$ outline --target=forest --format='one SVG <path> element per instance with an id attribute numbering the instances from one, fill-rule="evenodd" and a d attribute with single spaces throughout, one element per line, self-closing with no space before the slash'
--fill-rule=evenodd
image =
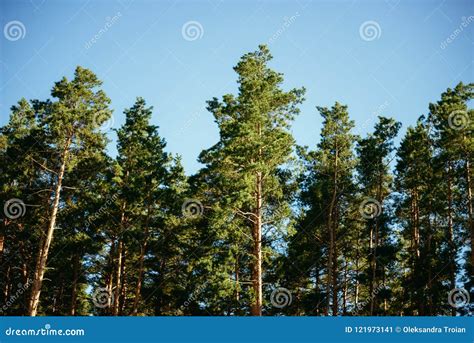
<path id="1" fill-rule="evenodd" d="M 179 156 L 168 150 L 157 126 L 150 123 L 155 110 L 140 97 L 124 111 L 126 122 L 115 131 L 117 155 L 112 157 L 105 151 L 111 139 L 102 128 L 112 115 L 111 101 L 101 88 L 103 82 L 90 70 L 77 66 L 72 79 L 63 78 L 51 86 L 51 99 L 21 99 L 11 109 L 9 122 L 0 129 L 0 200 L 1 204 L 0 259 L 0 314 L 6 316 L 436 316 L 470 315 L 474 309 L 469 300 L 474 298 L 474 222 L 473 205 L 474 109 L 469 107 L 474 99 L 474 83 L 447 85 L 446 90 L 426 106 L 426 112 L 400 138 L 401 122 L 381 114 L 365 137 L 354 134 L 356 126 L 346 105 L 337 102 L 327 107 L 314 105 L 322 120 L 322 129 L 313 147 L 298 146 L 290 128 L 305 98 L 305 88 L 284 89 L 284 75 L 268 67 L 273 57 L 264 44 L 255 51 L 243 55 L 235 67 L 238 94 L 220 94 L 206 102 L 218 128 L 219 140 L 196 156 L 203 167 L 193 175 L 186 175 Z"/>

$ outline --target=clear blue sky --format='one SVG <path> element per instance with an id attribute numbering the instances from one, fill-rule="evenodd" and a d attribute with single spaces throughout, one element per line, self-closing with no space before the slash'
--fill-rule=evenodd
<path id="1" fill-rule="evenodd" d="M 284 88 L 305 86 L 307 90 L 306 100 L 292 129 L 298 144 L 314 146 L 318 142 L 321 120 L 316 110 L 315 105 L 330 106 L 335 100 L 347 104 L 360 134 L 365 134 L 373 125 L 377 114 L 392 116 L 403 123 L 403 132 L 422 114 L 427 112 L 428 103 L 436 101 L 441 92 L 457 83 L 474 81 L 474 16 L 474 1 L 413 0 L 347 1 L 164 1 L 136 0 L 98 1 L 0 0 L 0 23 L 3 34 L 0 38 L 0 126 L 8 121 L 10 108 L 20 97 L 46 99 L 53 84 L 64 75 L 71 77 L 76 65 L 92 69 L 104 82 L 103 88 L 112 100 L 114 115 L 113 127 L 119 127 L 124 121 L 123 109 L 131 106 L 138 95 L 154 106 L 153 123 L 160 126 L 160 134 L 168 141 L 168 151 L 182 155 L 187 174 L 194 172 L 200 167 L 196 159 L 201 150 L 214 144 L 218 138 L 218 131 L 212 117 L 205 109 L 205 101 L 236 90 L 236 76 L 232 68 L 244 53 L 255 50 L 260 43 L 268 43 L 274 57 L 271 66 L 285 74 Z M 184 39 L 182 32 L 183 24 L 196 20 L 203 29 L 195 40 Z M 5 29 L 11 21 L 21 21 L 20 36 Z M 366 33 L 360 30 L 362 24 L 369 21 L 375 22 L 375 36 L 370 36 L 370 24 Z M 114 156 L 116 150 L 111 142 L 109 153 Z M 95 35 L 99 38 L 88 46 Z M 446 44 L 449 35 L 455 38 Z"/>

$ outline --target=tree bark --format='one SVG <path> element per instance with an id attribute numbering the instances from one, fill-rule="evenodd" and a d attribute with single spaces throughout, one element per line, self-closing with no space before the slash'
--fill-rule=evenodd
<path id="1" fill-rule="evenodd" d="M 254 249 L 253 247 L 254 265 L 252 269 L 252 274 L 254 294 L 254 298 L 251 310 L 251 314 L 254 316 L 262 316 L 262 304 L 263 300 L 262 291 L 262 249 L 261 245 L 262 235 L 262 220 L 261 216 L 262 198 L 262 173 L 259 171 L 256 176 L 256 197 L 255 220 L 253 231 Z"/>
<path id="2" fill-rule="evenodd" d="M 79 256 L 78 254 L 75 254 L 73 260 L 73 281 L 72 285 L 71 302 L 71 309 L 70 314 L 71 316 L 75 316 L 76 312 L 77 296 L 77 290 L 79 274 L 80 261 Z"/>
<path id="3" fill-rule="evenodd" d="M 115 281 L 115 285 L 113 302 L 112 313 L 113 317 L 118 315 L 119 306 L 120 302 L 119 301 L 121 293 L 121 291 L 120 293 L 122 274 L 121 276 L 122 268 L 122 259 L 123 243 L 122 238 L 119 238 L 119 240 L 117 246 L 117 252 L 116 256 L 117 260 L 116 267 L 115 275 L 116 273 Z"/>
<path id="4" fill-rule="evenodd" d="M 149 228 L 148 227 L 148 217 L 147 219 L 147 223 L 145 229 L 145 236 L 142 245 L 139 258 L 139 268 L 135 293 L 135 297 L 132 310 L 132 315 L 136 316 L 138 312 L 138 307 L 141 296 L 141 292 L 142 282 L 144 271 L 144 259 L 147 247 L 148 239 Z"/>
<path id="5" fill-rule="evenodd" d="M 454 240 L 453 217 L 453 207 L 452 184 L 452 165 L 451 161 L 448 161 L 448 206 L 448 236 L 450 267 L 449 266 L 450 274 L 450 288 L 453 289 L 455 288 L 455 251 Z M 451 311 L 451 315 L 454 316 L 456 315 L 456 308 L 452 307 Z"/>
<path id="6" fill-rule="evenodd" d="M 337 256 L 335 256 L 335 236 L 333 219 L 337 196 L 337 184 L 338 162 L 338 150 L 336 147 L 335 157 L 335 161 L 333 179 L 333 189 L 332 196 L 329 209 L 328 218 L 329 247 L 328 260 L 328 275 L 326 288 L 327 298 L 327 308 L 326 312 L 327 316 L 331 307 L 331 292 L 332 294 L 332 315 L 337 315 L 337 275 L 335 279 Z"/>
<path id="7" fill-rule="evenodd" d="M 125 246 L 124 246 L 122 251 L 121 274 L 120 294 L 118 315 L 123 316 L 124 311 L 126 303 L 127 282 L 126 275 L 126 262 L 127 250 Z"/>
<path id="8" fill-rule="evenodd" d="M 474 217 L 473 210 L 472 193 L 471 178 L 470 163 L 469 156 L 466 160 L 466 179 L 467 193 L 468 209 L 468 213 L 470 232 L 471 255 L 470 259 L 471 269 L 471 279 L 474 278 Z"/>
<path id="9" fill-rule="evenodd" d="M 52 212 L 44 243 L 39 252 L 39 262 L 35 271 L 34 276 L 29 307 L 29 316 L 36 316 L 38 308 L 42 284 L 46 267 L 49 250 L 52 242 L 57 217 L 63 180 L 70 146 L 72 139 L 71 135 L 66 142 L 62 152 L 61 165 L 57 178 L 57 182 L 54 191 L 54 196 Z"/>

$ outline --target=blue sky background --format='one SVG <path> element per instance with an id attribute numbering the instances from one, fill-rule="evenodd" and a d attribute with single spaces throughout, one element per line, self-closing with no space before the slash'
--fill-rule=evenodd
<path id="1" fill-rule="evenodd" d="M 168 151 L 182 155 L 187 174 L 195 172 L 200 166 L 196 159 L 201 150 L 214 144 L 218 139 L 218 131 L 211 114 L 206 111 L 206 100 L 237 91 L 236 76 L 232 68 L 244 53 L 255 50 L 260 43 L 268 43 L 274 57 L 271 67 L 285 74 L 284 88 L 305 86 L 307 90 L 306 101 L 301 107 L 302 112 L 293 125 L 293 132 L 298 144 L 314 147 L 319 139 L 321 119 L 314 106 L 330 106 L 337 101 L 348 105 L 351 116 L 356 122 L 356 133 L 363 134 L 371 130 L 378 114 L 392 116 L 403 123 L 402 133 L 415 122 L 418 116 L 427 112 L 429 102 L 435 102 L 446 88 L 455 86 L 459 81 L 474 82 L 474 15 L 474 1 L 463 0 L 312 1 L 174 1 L 126 0 L 94 1 L 0 0 L 0 23 L 3 33 L 0 37 L 0 126 L 8 121 L 10 107 L 22 97 L 46 99 L 53 84 L 63 76 L 71 77 L 77 64 L 89 68 L 104 81 L 103 88 L 112 100 L 114 119 L 112 127 L 117 128 L 124 122 L 123 109 L 131 106 L 138 95 L 155 107 L 153 123 L 160 126 L 160 134 L 168 141 Z M 183 38 L 182 26 L 189 21 L 198 21 L 203 28 L 202 37 L 192 41 Z M 10 21 L 19 21 L 25 26 L 24 37 L 13 41 L 8 39 L 3 29 Z M 360 34 L 361 24 L 374 20 L 380 27 L 376 40 L 366 41 Z M 442 45 L 452 34 L 455 38 L 442 49 Z M 113 141 L 108 148 L 112 156 L 116 152 Z M 96 34 L 99 38 L 89 48 L 88 43 Z M 116 135 L 110 131 L 110 138 L 114 140 Z M 462 28 L 463 20 L 469 24 Z M 108 21 L 112 25 L 104 30 Z"/>

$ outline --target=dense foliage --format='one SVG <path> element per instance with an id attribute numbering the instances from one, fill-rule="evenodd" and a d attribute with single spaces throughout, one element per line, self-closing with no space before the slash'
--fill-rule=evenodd
<path id="1" fill-rule="evenodd" d="M 297 146 L 290 127 L 304 99 L 305 88 L 283 90 L 284 76 L 267 66 L 272 57 L 266 45 L 257 50 L 244 55 L 234 69 L 238 76 L 238 93 L 208 100 L 208 109 L 217 124 L 220 136 L 216 144 L 202 151 L 198 159 L 204 167 L 194 175 L 186 176 L 179 157 L 169 153 L 157 127 L 150 123 L 154 110 L 140 97 L 125 113 L 126 122 L 117 130 L 117 157 L 106 155 L 107 137 L 101 128 L 111 116 L 110 101 L 101 88 L 101 81 L 90 71 L 78 66 L 72 80 L 64 78 L 54 85 L 50 100 L 21 100 L 11 108 L 10 121 L 0 129 L 0 200 L 3 207 L 0 236 L 0 314 L 5 315 L 426 315 L 465 315 L 470 313 L 469 297 L 474 299 L 474 223 L 473 204 L 474 110 L 468 107 L 474 96 L 474 84 L 460 84 L 447 89 L 395 146 L 402 123 L 380 115 L 372 132 L 365 137 L 356 136 L 348 107 L 337 102 L 329 107 L 317 107 L 323 122 L 319 143 L 313 148 Z"/>

